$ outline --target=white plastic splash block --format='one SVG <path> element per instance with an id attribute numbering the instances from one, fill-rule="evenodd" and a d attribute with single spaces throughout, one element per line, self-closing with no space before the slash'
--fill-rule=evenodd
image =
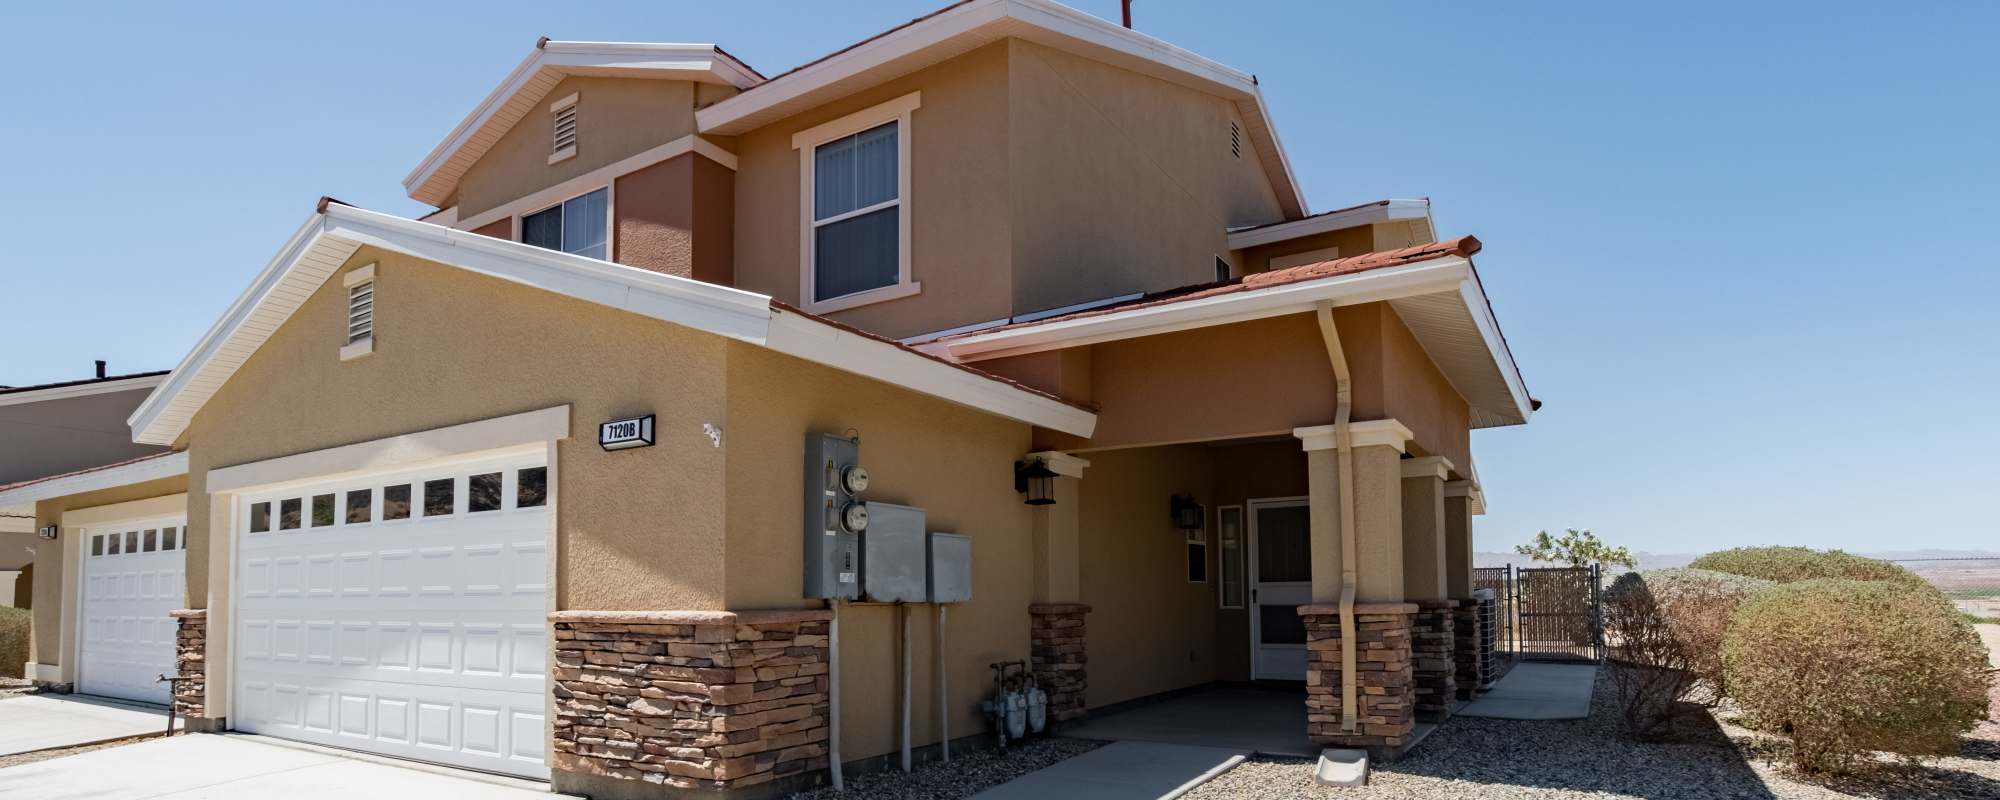
<path id="1" fill-rule="evenodd" d="M 1369 758 L 1366 750 L 1329 748 L 1322 750 L 1314 773 L 1315 781 L 1322 785 L 1338 787 L 1363 787 L 1367 782 Z"/>

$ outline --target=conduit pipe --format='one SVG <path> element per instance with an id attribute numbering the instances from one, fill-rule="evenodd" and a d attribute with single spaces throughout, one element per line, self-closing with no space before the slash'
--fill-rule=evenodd
<path id="1" fill-rule="evenodd" d="M 829 600 L 831 615 L 829 622 L 828 659 L 828 750 L 831 787 L 836 791 L 844 790 L 840 750 L 841 732 L 839 615 L 841 602 L 838 598 Z"/>
<path id="2" fill-rule="evenodd" d="M 900 685 L 900 765 L 903 772 L 911 772 L 912 660 L 910 609 L 908 603 L 897 603 L 900 627 Z"/>
<path id="3" fill-rule="evenodd" d="M 945 631 L 948 604 L 937 602 L 934 638 L 938 724 L 942 761 L 949 764 L 950 758 L 949 706 L 947 688 L 948 671 L 946 664 Z"/>
<path id="4" fill-rule="evenodd" d="M 1355 519 L 1353 489 L 1353 461 L 1350 426 L 1352 403 L 1352 382 L 1333 316 L 1333 304 L 1323 300 L 1316 303 L 1316 316 L 1336 381 L 1335 441 L 1337 457 L 1337 499 L 1341 560 L 1341 580 L 1338 621 L 1341 639 L 1341 730 L 1348 733 L 1355 732 L 1358 713 L 1356 624 L 1355 620 L 1356 570 Z"/>

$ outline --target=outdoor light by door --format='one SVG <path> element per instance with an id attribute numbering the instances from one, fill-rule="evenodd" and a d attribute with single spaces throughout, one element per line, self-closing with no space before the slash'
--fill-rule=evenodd
<path id="1" fill-rule="evenodd" d="M 1048 467 L 1042 459 L 1037 459 L 1030 461 L 1015 461 L 1015 490 L 1026 495 L 1025 504 L 1034 506 L 1055 504 L 1054 491 L 1056 472 Z"/>
<path id="2" fill-rule="evenodd" d="M 1203 527 L 1205 519 L 1204 508 L 1190 495 L 1173 495 L 1170 500 L 1170 512 L 1176 528 L 1183 530 L 1195 530 Z"/>

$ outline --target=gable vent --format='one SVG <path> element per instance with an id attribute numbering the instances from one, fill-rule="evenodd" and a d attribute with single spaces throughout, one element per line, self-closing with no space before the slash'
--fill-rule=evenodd
<path id="1" fill-rule="evenodd" d="M 1237 123 L 1233 121 L 1230 124 L 1230 142 L 1232 155 L 1238 158 L 1241 158 L 1241 142 L 1240 129 Z"/>
<path id="2" fill-rule="evenodd" d="M 373 280 L 368 280 L 349 287 L 347 343 L 352 344 L 372 337 Z"/>
<path id="3" fill-rule="evenodd" d="M 576 107 L 572 105 L 556 112 L 554 120 L 554 129 L 553 150 L 558 151 L 575 146 L 576 140 Z"/>

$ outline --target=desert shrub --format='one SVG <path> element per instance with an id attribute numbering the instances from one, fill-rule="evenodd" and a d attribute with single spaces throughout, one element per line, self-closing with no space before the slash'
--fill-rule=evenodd
<path id="1" fill-rule="evenodd" d="M 1738 548 L 1707 554 L 1688 565 L 1690 569 L 1716 571 L 1766 580 L 1781 584 L 1821 578 L 1836 578 L 1866 581 L 1886 581 L 1930 588 L 1929 583 L 1909 570 L 1890 562 L 1858 556 L 1838 550 L 1817 551 L 1809 548 L 1767 546 Z"/>
<path id="2" fill-rule="evenodd" d="M 0 677 L 23 678 L 22 671 L 29 656 L 29 642 L 32 614 L 29 610 L 9 607 L 0 607 Z"/>
<path id="3" fill-rule="evenodd" d="M 1775 585 L 1770 581 L 1728 573 L 1694 569 L 1662 569 L 1643 572 L 1639 575 L 1663 614 L 1669 632 L 1685 650 L 1688 668 L 1700 682 L 1684 698 L 1711 707 L 1727 694 L 1727 685 L 1721 659 L 1723 641 L 1731 616 L 1740 604 L 1753 593 Z"/>
<path id="4" fill-rule="evenodd" d="M 1640 573 L 1626 573 L 1615 580 L 1602 597 L 1612 680 L 1621 712 L 1621 727 L 1627 735 L 1639 739 L 1658 739 L 1670 733 L 1682 703 L 1695 682 L 1690 650 L 1675 634 L 1666 611 Z"/>
<path id="5" fill-rule="evenodd" d="M 1956 753 L 1957 737 L 1986 716 L 1986 652 L 1974 630 L 1929 592 L 1896 583 L 1818 578 L 1779 586 L 1752 595 L 1738 607 L 1724 639 L 1723 662 L 1731 695 L 1764 729 L 1788 731 L 1793 741 L 1792 763 L 1803 772 L 1847 772 L 1872 750 L 1916 757 Z"/>

